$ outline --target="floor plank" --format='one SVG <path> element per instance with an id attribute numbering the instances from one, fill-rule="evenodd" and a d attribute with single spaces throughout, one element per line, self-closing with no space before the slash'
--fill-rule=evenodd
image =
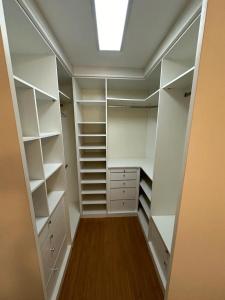
<path id="1" fill-rule="evenodd" d="M 163 296 L 158 281 L 153 264 L 149 255 L 147 246 L 139 223 L 137 217 L 131 217 L 127 218 L 111 218 L 89 219 L 81 219 L 66 275 L 62 287 L 61 294 L 59 300 L 142 300 L 162 300 Z"/>

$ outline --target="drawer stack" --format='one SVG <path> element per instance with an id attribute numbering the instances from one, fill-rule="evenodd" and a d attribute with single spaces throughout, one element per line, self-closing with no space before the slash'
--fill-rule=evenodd
<path id="1" fill-rule="evenodd" d="M 65 253 L 67 248 L 66 229 L 66 225 L 64 204 L 63 200 L 61 200 L 45 226 L 39 236 L 40 248 L 41 252 L 41 256 L 43 264 L 44 278 L 47 289 L 48 298 L 50 298 L 54 288 Z"/>
<path id="2" fill-rule="evenodd" d="M 114 213 L 125 212 L 133 212 L 137 211 L 138 198 L 139 176 L 140 172 L 139 169 L 135 168 L 117 169 L 119 168 L 110 168 L 109 171 L 110 184 L 109 185 L 109 209 L 111 213 L 116 212 Z"/>

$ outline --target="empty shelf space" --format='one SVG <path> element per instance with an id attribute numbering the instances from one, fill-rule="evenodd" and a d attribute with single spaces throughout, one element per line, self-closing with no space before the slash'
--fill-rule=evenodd
<path id="1" fill-rule="evenodd" d="M 89 122 L 83 121 L 85 122 L 80 121 L 82 122 L 78 122 L 78 125 L 106 125 L 106 122 L 96 122 L 98 121 L 94 122 Z"/>
<path id="2" fill-rule="evenodd" d="M 140 183 L 140 185 L 142 189 L 148 198 L 150 201 L 151 199 L 151 195 L 152 191 L 151 188 L 143 178 Z"/>
<path id="3" fill-rule="evenodd" d="M 77 136 L 82 137 L 91 137 L 89 138 L 96 137 L 106 137 L 106 134 L 80 134 Z"/>
<path id="4" fill-rule="evenodd" d="M 106 214 L 107 210 L 106 209 L 106 204 L 89 204 L 91 205 L 87 204 L 89 205 L 83 205 L 83 215 L 89 215 L 96 214 L 94 215 L 102 214 Z"/>
<path id="5" fill-rule="evenodd" d="M 62 198 L 65 192 L 63 191 L 52 191 L 47 194 L 47 198 L 49 210 L 50 216 L 58 204 L 59 202 Z"/>
<path id="6" fill-rule="evenodd" d="M 191 68 L 183 73 L 164 86 L 162 87 L 165 89 L 170 89 L 179 88 L 179 89 L 191 87 L 193 78 L 193 74 L 194 74 L 195 67 L 191 67 Z"/>
<path id="7" fill-rule="evenodd" d="M 106 204 L 107 201 L 105 200 L 92 200 L 88 201 L 82 201 L 82 205 L 93 205 L 102 204 Z"/>
<path id="8" fill-rule="evenodd" d="M 44 180 L 30 180 L 30 186 L 31 192 L 33 192 L 44 183 Z"/>
<path id="9" fill-rule="evenodd" d="M 81 168 L 80 173 L 106 173 L 106 169 L 82 169 Z"/>
<path id="10" fill-rule="evenodd" d="M 98 158 L 90 157 L 86 157 L 84 158 L 80 158 L 81 163 L 82 162 L 86 162 L 90 161 L 91 162 L 95 162 L 106 161 L 106 157 L 96 157 Z"/>
<path id="11" fill-rule="evenodd" d="M 140 195 L 139 200 L 140 203 L 148 219 L 150 219 L 150 208 L 147 203 L 147 202 L 143 195 Z"/>
<path id="12" fill-rule="evenodd" d="M 106 194 L 106 189 L 101 189 L 103 190 L 84 190 L 80 193 L 83 195 L 92 195 L 93 193 L 93 195 L 97 194 L 101 195 L 99 194 Z"/>
<path id="13" fill-rule="evenodd" d="M 37 217 L 35 218 L 36 222 L 36 227 L 38 235 L 39 235 L 47 222 L 48 221 L 48 217 Z"/>
<path id="14" fill-rule="evenodd" d="M 91 146 L 80 146 L 79 149 L 82 150 L 105 150 L 106 148 L 106 146 L 96 146 L 98 145 L 94 146 L 95 145 Z"/>
<path id="15" fill-rule="evenodd" d="M 53 163 L 51 164 L 46 164 L 42 165 L 44 166 L 44 172 L 46 180 L 48 178 L 58 170 L 62 165 L 62 163 Z"/>
<path id="16" fill-rule="evenodd" d="M 175 215 L 169 215 L 165 216 L 152 216 L 152 219 L 163 241 L 170 254 L 171 252 L 171 251 L 173 235 L 175 220 Z"/>
<path id="17" fill-rule="evenodd" d="M 106 180 L 101 179 L 99 180 L 81 180 L 81 184 L 101 184 L 104 183 L 102 184 L 106 183 Z"/>

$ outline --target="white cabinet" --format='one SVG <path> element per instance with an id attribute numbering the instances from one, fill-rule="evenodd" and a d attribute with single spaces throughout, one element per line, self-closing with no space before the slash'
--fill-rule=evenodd
<path id="1" fill-rule="evenodd" d="M 110 213 L 124 213 L 137 212 L 138 195 L 139 187 L 139 176 L 140 172 L 139 168 L 109 168 L 109 188 L 108 192 L 109 204 L 109 209 Z"/>

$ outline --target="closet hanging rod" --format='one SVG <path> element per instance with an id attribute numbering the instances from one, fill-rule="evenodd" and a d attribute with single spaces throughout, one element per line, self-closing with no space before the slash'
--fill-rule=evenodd
<path id="1" fill-rule="evenodd" d="M 109 108 L 124 108 L 122 107 L 127 108 L 141 108 L 139 109 L 143 108 L 142 109 L 144 108 L 151 109 L 159 107 L 157 106 L 159 105 L 151 106 L 135 106 L 121 105 L 108 105 Z"/>

